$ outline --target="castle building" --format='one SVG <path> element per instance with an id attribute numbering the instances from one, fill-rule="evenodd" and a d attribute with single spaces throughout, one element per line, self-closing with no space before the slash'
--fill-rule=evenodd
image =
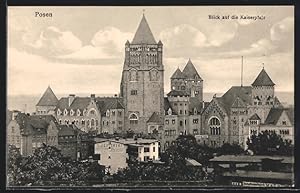
<path id="1" fill-rule="evenodd" d="M 53 114 L 60 125 L 74 125 L 83 131 L 97 134 L 104 133 L 125 133 L 129 131 L 136 133 L 153 134 L 159 140 L 162 152 L 180 135 L 194 135 L 202 143 L 217 148 L 225 143 L 235 143 L 245 147 L 245 142 L 252 130 L 260 130 L 273 128 L 287 139 L 293 139 L 293 118 L 289 109 L 283 110 L 278 98 L 274 94 L 274 84 L 264 68 L 261 71 L 251 86 L 233 86 L 221 97 L 214 96 L 210 102 L 203 102 L 203 80 L 190 58 L 181 72 L 178 67 L 171 77 L 170 92 L 164 97 L 164 79 L 163 46 L 161 41 L 156 41 L 152 33 L 145 16 L 143 15 L 132 41 L 125 42 L 125 55 L 120 86 L 120 97 L 97 97 L 93 94 L 89 97 L 79 97 L 71 94 L 58 100 L 49 86 L 36 106 L 36 114 Z M 274 122 L 273 117 L 276 115 L 278 119 Z M 255 119 L 259 124 L 252 124 Z"/>
<path id="2" fill-rule="evenodd" d="M 252 134 L 257 134 L 261 131 L 267 130 L 270 131 L 274 131 L 279 134 L 285 139 L 293 141 L 293 110 L 289 109 L 284 109 L 278 99 L 274 94 L 274 85 L 275 85 L 267 73 L 264 68 L 263 68 L 251 86 L 232 86 L 222 97 L 214 97 L 207 107 L 204 110 L 202 114 L 203 121 L 201 135 L 205 135 L 208 137 L 204 140 L 202 142 L 214 147 L 222 146 L 225 143 L 238 144 L 246 149 L 246 142 Z"/>

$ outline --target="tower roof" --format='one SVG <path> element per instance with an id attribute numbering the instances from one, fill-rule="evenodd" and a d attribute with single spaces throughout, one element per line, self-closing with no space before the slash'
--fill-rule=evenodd
<path id="1" fill-rule="evenodd" d="M 265 68 L 263 68 L 255 80 L 252 84 L 252 86 L 273 86 L 275 85 L 271 79 L 268 75 L 266 71 L 263 69 Z"/>
<path id="2" fill-rule="evenodd" d="M 37 104 L 37 106 L 56 106 L 58 104 L 58 100 L 54 93 L 50 87 L 49 85 L 48 87 L 42 96 Z"/>
<path id="3" fill-rule="evenodd" d="M 198 76 L 198 78 L 202 80 L 202 79 L 198 73 L 195 67 L 191 61 L 190 59 L 189 59 L 185 67 L 182 72 L 183 72 L 183 74 L 187 77 L 185 78 L 195 79 L 196 76 Z"/>
<path id="4" fill-rule="evenodd" d="M 177 69 L 173 74 L 171 77 L 171 79 L 183 79 L 186 77 L 184 75 L 178 67 Z"/>
<path id="5" fill-rule="evenodd" d="M 146 19 L 144 15 L 144 13 L 141 21 L 136 32 L 134 37 L 132 41 L 132 44 L 157 44 L 153 35 Z"/>

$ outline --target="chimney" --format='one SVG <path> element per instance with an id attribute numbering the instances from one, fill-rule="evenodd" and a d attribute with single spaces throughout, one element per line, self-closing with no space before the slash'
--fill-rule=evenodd
<path id="1" fill-rule="evenodd" d="M 91 100 L 94 101 L 95 101 L 95 94 L 91 94 Z"/>
<path id="2" fill-rule="evenodd" d="M 75 98 L 75 94 L 69 94 L 68 101 L 69 107 L 70 107 Z"/>

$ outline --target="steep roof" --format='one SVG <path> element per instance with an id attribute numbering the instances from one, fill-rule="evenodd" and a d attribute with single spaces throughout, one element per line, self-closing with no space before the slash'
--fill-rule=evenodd
<path id="1" fill-rule="evenodd" d="M 251 98 L 252 88 L 249 86 L 233 86 L 221 97 L 217 97 L 218 101 L 224 108 L 227 112 L 229 115 L 230 109 L 237 98 L 238 97 L 240 101 L 239 103 L 244 103 L 246 107 L 246 105 L 251 103 Z"/>
<path id="2" fill-rule="evenodd" d="M 189 101 L 189 105 L 190 113 L 193 114 L 194 114 L 194 108 L 196 108 L 198 113 L 201 113 L 202 109 L 202 101 L 199 101 L 201 100 L 197 97 L 190 97 Z"/>
<path id="3" fill-rule="evenodd" d="M 91 100 L 91 98 L 89 97 L 75 97 L 71 105 L 69 107 L 69 101 L 68 97 L 62 97 L 59 101 L 57 106 L 58 108 L 63 110 L 64 109 L 78 109 L 82 110 L 87 107 Z"/>
<path id="4" fill-rule="evenodd" d="M 170 104 L 170 103 L 167 97 L 164 97 L 164 106 L 165 114 L 167 115 L 168 114 L 168 110 L 171 109 L 172 111 L 172 115 L 176 115 L 176 112 L 175 112 Z"/>
<path id="5" fill-rule="evenodd" d="M 294 125 L 294 108 L 287 108 L 286 111 L 288 116 L 290 120 L 292 125 Z"/>
<path id="6" fill-rule="evenodd" d="M 98 108 L 100 109 L 102 115 L 104 115 L 107 110 L 110 109 L 124 109 L 124 106 L 121 100 L 121 98 L 115 97 L 97 97 L 96 99 Z"/>
<path id="7" fill-rule="evenodd" d="M 146 19 L 144 15 L 144 13 L 141 21 L 138 27 L 134 37 L 132 41 L 132 44 L 156 44 L 156 43 L 155 39 L 153 35 Z"/>
<path id="8" fill-rule="evenodd" d="M 171 91 L 166 95 L 169 96 L 176 96 L 174 97 L 179 96 L 190 96 L 190 94 L 188 92 L 184 91 L 177 90 L 173 90 Z"/>
<path id="9" fill-rule="evenodd" d="M 184 79 L 185 77 L 185 76 L 178 67 L 177 69 L 173 74 L 171 77 L 171 79 Z"/>
<path id="10" fill-rule="evenodd" d="M 246 107 L 246 104 L 242 101 L 244 100 L 240 99 L 237 95 L 237 97 L 234 101 L 231 107 L 234 108 L 242 108 Z"/>
<path id="11" fill-rule="evenodd" d="M 195 79 L 195 78 L 197 75 L 200 80 L 202 80 L 202 79 L 198 73 L 195 67 L 191 61 L 190 59 L 189 59 L 185 67 L 182 72 L 185 76 L 187 78 L 191 79 Z"/>
<path id="12" fill-rule="evenodd" d="M 292 125 L 293 123 L 294 125 L 294 108 L 282 108 L 278 107 L 280 108 L 271 108 L 271 109 L 268 115 L 264 124 L 269 124 L 276 125 L 281 116 L 283 112 L 286 112 L 289 119 Z"/>
<path id="13" fill-rule="evenodd" d="M 78 131 L 74 128 L 73 127 L 72 125 L 60 125 L 60 129 L 58 133 L 59 136 L 65 136 L 76 135 L 76 131 Z"/>
<path id="14" fill-rule="evenodd" d="M 259 116 L 255 113 L 255 114 L 250 117 L 249 120 L 261 120 Z"/>
<path id="15" fill-rule="evenodd" d="M 272 108 L 269 113 L 266 119 L 265 124 L 277 124 L 278 121 L 281 115 L 284 110 L 285 109 L 279 108 Z"/>
<path id="16" fill-rule="evenodd" d="M 48 87 L 40 99 L 36 106 L 56 106 L 58 102 L 58 100 L 54 93 L 50 87 L 49 85 Z"/>
<path id="17" fill-rule="evenodd" d="M 154 112 L 153 113 L 147 122 L 148 123 L 157 123 L 161 124 L 163 121 L 162 122 L 162 117 L 157 114 L 159 113 Z"/>
<path id="18" fill-rule="evenodd" d="M 255 80 L 252 84 L 252 86 L 273 86 L 275 85 L 267 73 L 264 68 L 263 68 Z"/>

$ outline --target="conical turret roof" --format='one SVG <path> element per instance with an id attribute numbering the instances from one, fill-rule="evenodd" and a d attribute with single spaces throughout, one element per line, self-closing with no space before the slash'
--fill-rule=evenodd
<path id="1" fill-rule="evenodd" d="M 54 93 L 50 87 L 49 85 L 48 87 L 42 96 L 37 104 L 37 106 L 56 106 L 58 104 L 58 100 Z"/>
<path id="2" fill-rule="evenodd" d="M 198 76 L 198 78 L 202 80 L 202 79 L 198 73 L 195 67 L 191 61 L 190 59 L 189 59 L 184 69 L 182 70 L 184 71 L 182 71 L 186 78 L 193 79 L 195 79 L 196 76 Z"/>
<path id="3" fill-rule="evenodd" d="M 252 84 L 252 86 L 273 86 L 275 85 L 267 73 L 264 68 L 263 68 L 255 80 Z"/>
<path id="4" fill-rule="evenodd" d="M 132 44 L 157 44 L 153 35 L 146 19 L 144 15 L 144 13 L 141 21 L 136 32 L 134 37 L 132 41 Z"/>

